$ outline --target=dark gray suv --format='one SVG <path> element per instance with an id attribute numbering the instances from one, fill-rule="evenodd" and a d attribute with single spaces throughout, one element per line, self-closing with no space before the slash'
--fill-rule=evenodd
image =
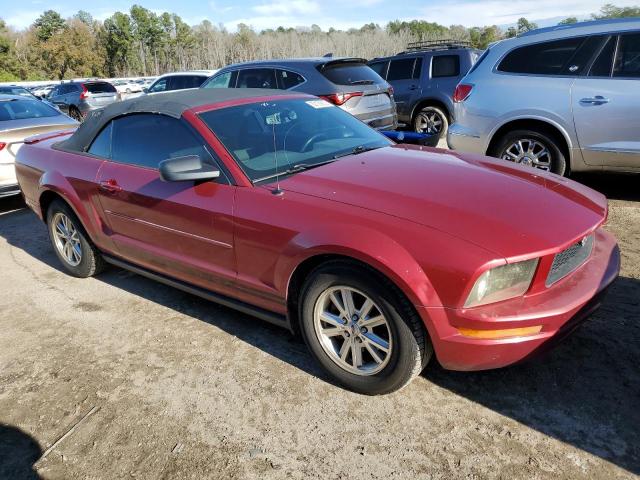
<path id="1" fill-rule="evenodd" d="M 91 111 L 105 106 L 119 100 L 118 92 L 114 86 L 108 82 L 95 80 L 97 81 L 75 81 L 62 83 L 58 85 L 51 91 L 47 97 L 48 101 L 56 105 L 60 110 L 76 120 L 82 122 L 85 116 Z"/>
<path id="2" fill-rule="evenodd" d="M 397 125 L 396 109 L 392 89 L 389 84 L 370 68 L 366 65 L 366 60 L 357 58 L 341 58 L 323 57 L 315 58 L 263 61 L 248 62 L 225 67 L 203 84 L 201 88 L 263 88 L 289 90 L 307 93 L 318 96 L 342 108 L 370 126 L 379 130 L 395 129 Z"/>
<path id="3" fill-rule="evenodd" d="M 464 42 L 446 40 L 442 41 L 416 42 L 408 45 L 406 50 L 394 56 L 374 59 L 369 62 L 369 66 L 393 86 L 399 121 L 409 126 L 416 132 L 438 135 L 441 139 L 445 137 L 453 116 L 453 96 L 457 83 L 470 69 L 482 52 L 471 48 Z"/>

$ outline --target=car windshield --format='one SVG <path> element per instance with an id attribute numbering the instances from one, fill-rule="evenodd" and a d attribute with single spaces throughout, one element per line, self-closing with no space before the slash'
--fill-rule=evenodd
<path id="1" fill-rule="evenodd" d="M 5 94 L 18 95 L 30 98 L 33 98 L 33 94 L 26 89 L 22 87 L 14 86 L 0 86 L 0 94 Z"/>
<path id="2" fill-rule="evenodd" d="M 62 114 L 47 104 L 36 99 L 31 100 L 27 99 L 8 99 L 10 100 L 0 99 L 0 122 L 5 121 L 26 119 L 48 117 L 52 117 L 60 115 Z"/>
<path id="3" fill-rule="evenodd" d="M 278 174 L 291 174 L 353 154 L 390 145 L 389 140 L 348 113 L 321 99 L 302 98 L 296 99 L 277 100 L 223 108 L 201 113 L 200 117 L 223 144 L 252 182 L 267 180 Z"/>

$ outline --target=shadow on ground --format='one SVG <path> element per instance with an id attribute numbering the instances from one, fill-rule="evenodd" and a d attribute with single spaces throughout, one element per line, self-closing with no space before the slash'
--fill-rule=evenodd
<path id="1" fill-rule="evenodd" d="M 640 201 L 640 175 L 636 174 L 610 173 L 599 172 L 597 173 L 576 173 L 571 178 L 576 181 L 585 185 L 603 194 L 611 199 L 636 202 Z"/>
<path id="2" fill-rule="evenodd" d="M 481 405 L 552 437 L 602 458 L 635 474 L 640 474 L 640 374 L 638 370 L 640 357 L 640 280 L 622 277 L 613 285 L 600 310 L 567 340 L 546 356 L 515 367 L 486 372 L 468 373 L 443 371 L 434 361 L 423 374 L 423 378 L 455 394 Z M 310 374 L 325 379 L 326 377 L 313 361 L 301 341 L 282 330 L 249 317 L 113 267 L 96 278 L 105 283 L 213 325 L 233 336 Z M 59 271 L 58 261 L 49 245 L 45 227 L 33 214 L 25 210 L 11 211 L 4 209 L 7 213 L 0 215 L 0 234 L 13 246 L 21 249 L 42 262 Z"/>
<path id="3" fill-rule="evenodd" d="M 42 451 L 38 443 L 31 436 L 20 429 L 6 424 L 0 423 L 0 478 L 4 479 L 21 480 L 36 480 L 41 478 L 35 470 L 34 465 L 36 461 L 41 457 Z"/>

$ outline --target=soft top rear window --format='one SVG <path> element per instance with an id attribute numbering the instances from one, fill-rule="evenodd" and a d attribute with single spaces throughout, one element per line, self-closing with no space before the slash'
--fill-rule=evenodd
<path id="1" fill-rule="evenodd" d="M 355 85 L 378 84 L 384 83 L 384 80 L 373 70 L 368 65 L 358 62 L 346 62 L 342 63 L 335 63 L 325 66 L 318 66 L 321 73 L 331 82 L 338 85 Z"/>
<path id="2" fill-rule="evenodd" d="M 103 82 L 99 82 L 97 83 L 85 83 L 84 85 L 90 93 L 113 93 L 117 92 L 115 87 L 109 83 Z"/>

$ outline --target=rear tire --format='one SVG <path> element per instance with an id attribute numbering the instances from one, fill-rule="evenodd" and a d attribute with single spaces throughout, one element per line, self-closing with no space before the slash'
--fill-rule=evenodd
<path id="1" fill-rule="evenodd" d="M 59 200 L 53 200 L 47 211 L 47 223 L 50 240 L 56 255 L 65 268 L 71 275 L 81 278 L 89 277 L 104 271 L 105 263 L 100 253 L 90 240 L 77 216 L 67 204 Z"/>
<path id="2" fill-rule="evenodd" d="M 300 314 L 302 335 L 312 354 L 333 380 L 351 390 L 362 394 L 373 395 L 391 393 L 404 387 L 423 370 L 431 357 L 433 350 L 422 322 L 408 301 L 392 283 L 374 271 L 350 262 L 332 261 L 318 267 L 309 275 L 301 291 Z"/>
<path id="3" fill-rule="evenodd" d="M 76 107 L 72 106 L 69 109 L 69 116 L 75 120 L 81 123 L 84 119 L 82 115 L 79 110 Z"/>
<path id="4" fill-rule="evenodd" d="M 443 110 L 438 107 L 432 106 L 427 106 L 418 111 L 413 120 L 413 130 L 418 133 L 423 133 L 436 135 L 440 139 L 444 138 L 447 133 L 449 124 L 447 115 Z"/>
<path id="5" fill-rule="evenodd" d="M 558 145 L 557 141 L 552 135 L 532 130 L 515 130 L 506 134 L 498 141 L 492 155 L 498 158 L 547 171 L 560 175 L 568 175 L 569 169 L 564 155 Z"/>

